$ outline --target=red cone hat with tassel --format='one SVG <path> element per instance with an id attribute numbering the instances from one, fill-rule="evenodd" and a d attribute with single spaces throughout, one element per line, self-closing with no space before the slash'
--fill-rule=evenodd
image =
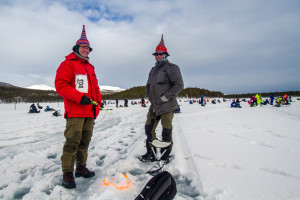
<path id="1" fill-rule="evenodd" d="M 169 52 L 168 54 L 167 49 L 165 46 L 163 38 L 163 33 L 161 39 L 161 40 L 157 47 L 156 48 L 155 53 L 151 54 L 153 55 L 157 53 L 166 53 L 169 57 Z"/>

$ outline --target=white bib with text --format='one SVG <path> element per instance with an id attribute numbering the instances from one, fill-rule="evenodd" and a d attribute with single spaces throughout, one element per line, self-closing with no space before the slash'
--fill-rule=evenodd
<path id="1" fill-rule="evenodd" d="M 78 74 L 76 75 L 75 76 L 75 82 L 76 90 L 83 93 L 88 93 L 88 83 L 87 76 L 86 74 L 82 75 L 84 74 Z"/>

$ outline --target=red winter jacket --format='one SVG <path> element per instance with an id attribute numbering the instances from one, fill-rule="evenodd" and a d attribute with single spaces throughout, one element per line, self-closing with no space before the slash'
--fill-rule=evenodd
<path id="1" fill-rule="evenodd" d="M 65 118 L 74 117 L 85 117 L 92 118 L 96 119 L 99 113 L 100 109 L 92 104 L 88 105 L 80 105 L 81 98 L 85 95 L 100 104 L 102 100 L 98 83 L 94 68 L 89 62 L 77 57 L 74 52 L 66 56 L 66 60 L 62 62 L 56 72 L 55 85 L 57 93 L 64 98 Z"/>

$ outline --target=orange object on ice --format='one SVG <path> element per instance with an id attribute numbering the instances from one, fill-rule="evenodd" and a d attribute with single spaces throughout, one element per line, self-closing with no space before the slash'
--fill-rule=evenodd
<path id="1" fill-rule="evenodd" d="M 130 183 L 126 174 L 125 176 L 122 172 L 121 174 L 125 177 L 125 181 L 124 184 L 120 185 L 116 185 L 113 181 L 116 179 L 114 178 L 112 178 L 110 182 L 107 182 L 105 178 L 104 177 L 103 184 L 108 186 L 110 185 L 114 185 L 112 186 L 116 187 L 116 189 L 120 190 L 125 189 L 130 187 Z"/>

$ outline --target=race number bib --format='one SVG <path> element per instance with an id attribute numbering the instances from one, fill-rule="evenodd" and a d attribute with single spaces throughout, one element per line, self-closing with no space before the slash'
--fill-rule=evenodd
<path id="1" fill-rule="evenodd" d="M 81 74 L 77 74 L 76 76 L 75 74 L 75 82 L 76 90 L 82 93 L 88 93 L 88 84 L 87 75 L 85 74 L 86 75 Z"/>

